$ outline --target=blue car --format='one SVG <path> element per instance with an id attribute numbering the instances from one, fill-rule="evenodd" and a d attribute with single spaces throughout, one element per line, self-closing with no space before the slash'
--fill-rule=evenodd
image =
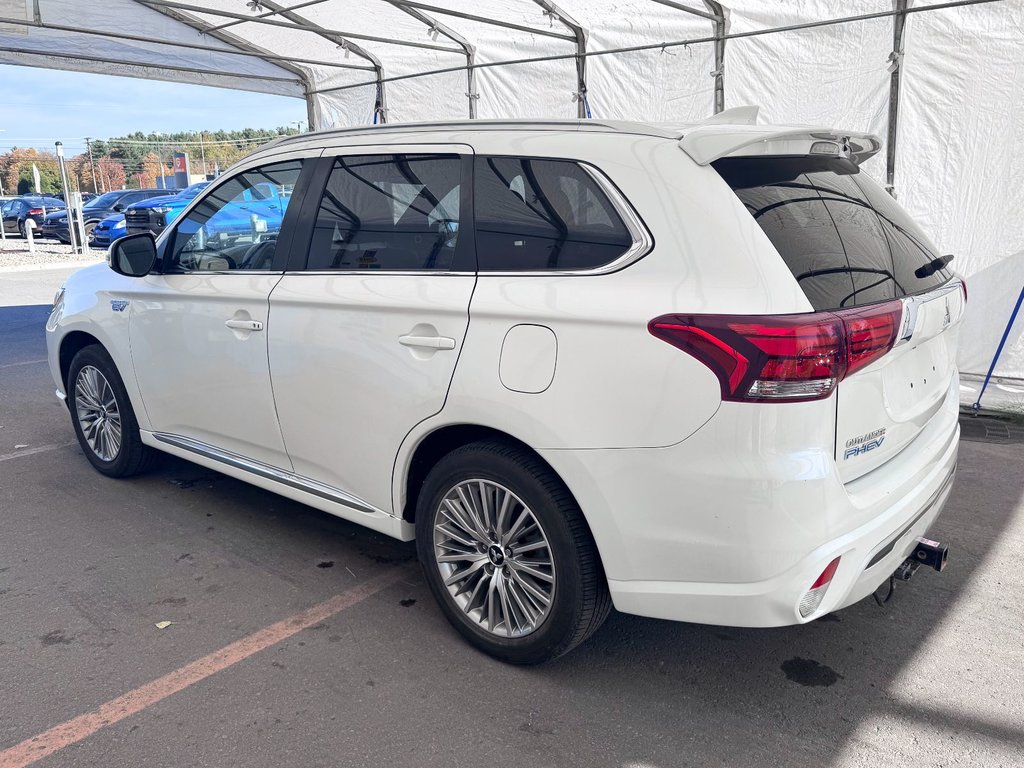
<path id="1" fill-rule="evenodd" d="M 125 214 L 114 214 L 100 221 L 95 227 L 92 232 L 93 238 L 90 244 L 94 247 L 106 248 L 112 243 L 127 234 Z"/>
<path id="2" fill-rule="evenodd" d="M 152 198 L 134 204 L 125 211 L 126 234 L 137 234 L 151 231 L 155 236 L 164 230 L 200 192 L 212 182 L 202 181 L 188 187 L 175 195 Z"/>

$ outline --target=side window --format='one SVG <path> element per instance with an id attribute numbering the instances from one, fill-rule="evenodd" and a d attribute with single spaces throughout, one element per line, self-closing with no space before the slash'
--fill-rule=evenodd
<path id="1" fill-rule="evenodd" d="M 504 157 L 478 157 L 475 161 L 475 193 L 474 210 L 479 271 L 519 271 L 592 269 L 610 263 L 624 254 L 633 244 L 633 236 L 594 178 L 577 163 L 569 161 Z"/>
<path id="2" fill-rule="evenodd" d="M 457 155 L 367 155 L 336 158 L 319 207 L 309 252 L 307 270 L 449 270 L 453 268 L 459 240 L 461 160 Z"/>
<path id="3" fill-rule="evenodd" d="M 200 201 L 187 217 L 179 222 L 168 249 L 163 268 L 163 272 L 250 270 L 264 270 L 272 267 L 276 250 L 276 242 L 294 188 L 302 168 L 302 161 L 294 160 L 269 165 L 247 171 L 220 185 Z"/>

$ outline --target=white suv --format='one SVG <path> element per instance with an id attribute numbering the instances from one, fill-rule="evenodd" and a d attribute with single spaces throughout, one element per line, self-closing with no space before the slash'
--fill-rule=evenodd
<path id="1" fill-rule="evenodd" d="M 753 125 L 748 112 L 730 113 L 694 127 L 591 121 L 482 121 L 337 130 L 291 137 L 263 147 L 207 188 L 157 240 L 142 234 L 117 241 L 106 264 L 70 277 L 47 324 L 50 367 L 87 458 L 101 473 L 119 477 L 136 474 L 158 450 L 174 454 L 403 540 L 415 539 L 428 583 L 448 619 L 472 644 L 506 661 L 531 664 L 565 653 L 597 629 L 611 609 L 652 617 L 739 626 L 805 623 L 869 595 L 912 554 L 949 494 L 959 445 L 956 347 L 967 291 L 921 231 L 858 165 L 880 147 L 871 136 L 817 128 Z"/>

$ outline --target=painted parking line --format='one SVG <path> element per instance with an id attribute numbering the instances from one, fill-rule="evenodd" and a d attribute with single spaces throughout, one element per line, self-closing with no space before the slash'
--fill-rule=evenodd
<path id="1" fill-rule="evenodd" d="M 43 359 L 38 359 L 18 362 L 5 364 L 0 364 L 0 369 L 4 369 L 13 367 L 45 363 L 49 361 L 45 358 L 41 358 Z"/>
<path id="2" fill-rule="evenodd" d="M 76 445 L 79 444 L 75 441 L 58 444 L 51 444 L 15 450 L 14 452 L 4 454 L 0 454 L 0 462 L 51 451 Z"/>
<path id="3" fill-rule="evenodd" d="M 406 573 L 406 568 L 394 568 L 293 616 L 275 623 L 105 703 L 96 708 L 0 752 L 0 768 L 23 768 L 63 748 L 84 740 L 106 726 L 114 724 L 143 710 L 184 689 L 189 687 L 357 604 L 400 580 Z"/>

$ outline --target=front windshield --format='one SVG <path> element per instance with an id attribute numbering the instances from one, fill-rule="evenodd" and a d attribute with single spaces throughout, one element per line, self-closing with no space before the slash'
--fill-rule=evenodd
<path id="1" fill-rule="evenodd" d="M 121 195 L 121 192 L 108 192 L 90 200 L 83 205 L 84 209 L 107 208 L 113 205 L 118 200 Z"/>

